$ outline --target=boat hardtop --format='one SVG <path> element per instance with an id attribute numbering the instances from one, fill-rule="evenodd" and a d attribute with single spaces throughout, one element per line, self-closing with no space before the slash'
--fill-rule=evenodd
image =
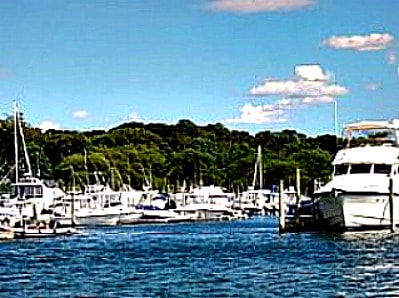
<path id="1" fill-rule="evenodd" d="M 399 146 L 399 119 L 395 119 L 391 121 L 362 121 L 349 124 L 345 126 L 343 131 L 344 137 L 347 141 L 347 147 L 356 147 L 377 145 L 378 146 L 382 145 L 387 146 Z"/>

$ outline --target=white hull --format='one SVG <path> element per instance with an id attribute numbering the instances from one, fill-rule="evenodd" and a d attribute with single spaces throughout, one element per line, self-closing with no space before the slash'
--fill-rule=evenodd
<path id="1" fill-rule="evenodd" d="M 69 227 L 56 228 L 52 229 L 48 228 L 36 228 L 31 227 L 23 228 L 19 228 L 7 227 L 3 226 L 2 229 L 3 230 L 13 235 L 13 238 L 42 238 L 53 237 L 61 235 L 71 235 L 75 233 L 76 233 L 76 229 Z"/>
<path id="2" fill-rule="evenodd" d="M 390 227 L 391 223 L 391 216 L 389 200 L 389 195 L 382 193 L 351 193 L 349 192 L 336 194 L 332 193 L 326 193 L 321 195 L 319 201 L 319 207 L 325 227 L 338 230 L 362 230 L 385 229 Z M 395 224 L 399 224 L 399 196 L 394 196 L 394 205 L 393 220 Z"/>
<path id="3" fill-rule="evenodd" d="M 76 216 L 75 219 L 75 223 L 80 226 L 101 226 L 112 225 L 116 225 L 120 218 L 120 214 L 90 214 L 92 215 L 80 216 Z"/>
<path id="4" fill-rule="evenodd" d="M 121 209 L 113 210 L 109 210 L 105 209 L 81 210 L 75 216 L 75 223 L 80 226 L 104 226 L 115 225 L 120 224 L 123 220 L 136 219 L 142 217 L 142 212 L 143 211 L 131 208 L 126 210 Z"/>

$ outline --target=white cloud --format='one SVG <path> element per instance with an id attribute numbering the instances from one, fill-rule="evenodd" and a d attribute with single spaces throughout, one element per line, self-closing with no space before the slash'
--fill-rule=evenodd
<path id="1" fill-rule="evenodd" d="M 78 111 L 74 111 L 72 115 L 73 118 L 78 120 L 82 120 L 87 118 L 88 116 L 88 112 L 84 110 L 76 110 Z"/>
<path id="2" fill-rule="evenodd" d="M 273 106 L 269 105 L 258 105 L 246 104 L 240 109 L 241 113 L 241 116 L 236 118 L 229 118 L 224 121 L 225 124 L 242 123 L 250 123 L 254 124 L 269 123 L 281 123 L 286 122 L 286 116 L 283 109 L 279 110 Z"/>
<path id="3" fill-rule="evenodd" d="M 259 97 L 273 97 L 277 96 L 281 98 L 271 104 L 259 105 L 246 104 L 240 109 L 241 113 L 240 117 L 226 119 L 225 123 L 279 123 L 286 122 L 288 111 L 299 107 L 303 108 L 310 105 L 323 104 L 334 102 L 335 97 L 345 95 L 350 91 L 347 88 L 331 82 L 332 74 L 324 71 L 319 65 L 300 65 L 295 68 L 295 79 L 283 80 L 266 80 L 259 85 L 252 87 L 249 92 L 249 95 Z"/>
<path id="4" fill-rule="evenodd" d="M 326 81 L 330 80 L 330 75 L 324 72 L 320 65 L 297 65 L 295 68 L 295 74 L 299 79 L 311 81 Z"/>
<path id="5" fill-rule="evenodd" d="M 296 80 L 276 80 L 272 81 L 268 80 L 257 86 L 252 87 L 249 92 L 249 95 L 254 96 L 269 96 L 276 95 L 288 97 L 293 97 L 324 96 L 338 96 L 347 94 L 349 92 L 346 88 L 336 84 L 329 85 L 327 81 L 318 81 Z"/>
<path id="6" fill-rule="evenodd" d="M 128 120 L 126 121 L 131 122 L 141 122 L 141 120 L 138 113 L 136 112 L 131 112 L 128 116 Z"/>
<path id="7" fill-rule="evenodd" d="M 283 11 L 288 11 L 297 9 L 309 6 L 313 4 L 315 0 L 214 0 L 210 3 L 209 7 L 214 10 L 221 11 L 233 12 L 238 13 L 256 13 L 260 12 Z"/>
<path id="8" fill-rule="evenodd" d="M 42 121 L 39 125 L 39 127 L 42 131 L 46 131 L 52 129 L 56 129 L 54 130 L 60 129 L 60 125 L 57 123 L 47 120 L 44 120 L 46 121 Z"/>
<path id="9" fill-rule="evenodd" d="M 349 49 L 359 51 L 375 51 L 382 50 L 386 48 L 391 45 L 394 40 L 393 36 L 387 33 L 372 33 L 368 35 L 339 36 L 333 36 L 324 41 L 323 40 L 323 44 L 330 47 L 338 49 Z"/>

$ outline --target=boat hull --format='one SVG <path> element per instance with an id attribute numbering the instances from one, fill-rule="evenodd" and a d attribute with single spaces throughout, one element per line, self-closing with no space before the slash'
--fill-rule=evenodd
<path id="1" fill-rule="evenodd" d="M 347 192 L 339 193 L 335 192 L 321 194 L 319 198 L 319 209 L 323 228 L 342 231 L 355 230 L 377 230 L 390 228 L 392 219 L 391 220 L 390 202 L 388 193 Z M 399 195 L 394 195 L 393 221 L 396 226 L 399 222 Z"/>
<path id="2" fill-rule="evenodd" d="M 77 216 L 75 217 L 75 221 L 78 226 L 103 226 L 116 225 L 117 223 L 120 219 L 120 214 L 101 214 L 97 215 L 93 214 L 92 215 L 82 216 Z"/>
<path id="3" fill-rule="evenodd" d="M 9 235 L 13 235 L 13 238 L 17 239 L 26 238 L 41 238 L 56 237 L 62 235 L 71 235 L 76 233 L 76 229 L 72 228 L 73 227 L 56 228 L 52 229 L 48 228 L 38 228 L 34 227 L 22 228 L 4 227 L 3 225 L 2 229 L 8 233 Z"/>

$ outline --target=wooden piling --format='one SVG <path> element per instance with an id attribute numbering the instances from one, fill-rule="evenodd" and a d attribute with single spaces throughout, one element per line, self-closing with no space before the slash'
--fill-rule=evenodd
<path id="1" fill-rule="evenodd" d="M 299 220 L 300 220 L 299 216 L 300 216 L 299 212 L 300 202 L 301 192 L 300 187 L 301 183 L 300 178 L 300 170 L 298 167 L 296 170 L 296 208 L 295 212 L 296 218 L 296 223 L 299 224 Z"/>
<path id="2" fill-rule="evenodd" d="M 73 167 L 71 165 L 72 177 L 72 183 L 71 200 L 71 226 L 74 227 L 75 227 L 76 224 L 75 219 L 75 193 L 74 195 L 75 189 L 75 175 Z"/>
<path id="3" fill-rule="evenodd" d="M 280 234 L 285 232 L 285 204 L 283 194 L 284 185 L 284 181 L 282 180 L 280 180 L 279 191 L 279 232 Z"/>
<path id="4" fill-rule="evenodd" d="M 393 184 L 393 179 L 391 176 L 389 179 L 389 197 L 390 223 L 390 229 L 392 233 L 394 233 L 396 228 L 395 225 L 395 220 L 394 207 L 394 203 Z"/>

